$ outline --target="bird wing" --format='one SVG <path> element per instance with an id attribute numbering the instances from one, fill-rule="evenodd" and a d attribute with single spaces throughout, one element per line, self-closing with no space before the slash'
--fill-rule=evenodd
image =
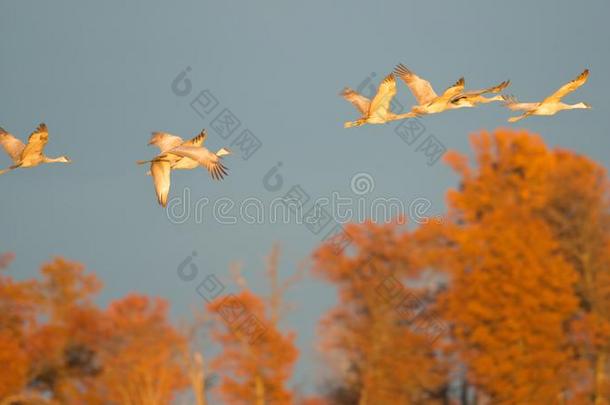
<path id="1" fill-rule="evenodd" d="M 156 193 L 159 202 L 163 207 L 167 207 L 167 201 L 170 188 L 170 163 L 165 160 L 153 160 L 151 163 L 150 170 L 152 175 Z"/>
<path id="2" fill-rule="evenodd" d="M 455 83 L 450 87 L 445 90 L 442 95 L 438 97 L 435 101 L 444 101 L 448 102 L 448 101 L 462 93 L 464 88 L 465 82 L 463 77 L 462 77 Z"/>
<path id="3" fill-rule="evenodd" d="M 384 116 L 388 114 L 390 110 L 390 104 L 397 91 L 395 78 L 393 74 L 388 74 L 390 75 L 386 76 L 379 86 L 378 90 L 376 94 L 372 100 L 369 112 L 370 115 L 377 114 Z"/>
<path id="4" fill-rule="evenodd" d="M 510 80 L 506 80 L 495 86 L 483 89 L 467 91 L 460 94 L 452 98 L 450 102 L 455 102 L 460 99 L 465 98 L 475 98 L 483 94 L 492 93 L 496 94 L 500 92 L 510 85 Z"/>
<path id="5" fill-rule="evenodd" d="M 353 104 L 359 111 L 362 115 L 368 114 L 371 103 L 371 101 L 354 90 L 348 87 L 345 87 L 340 94 L 343 98 Z"/>
<path id="6" fill-rule="evenodd" d="M 405 66 L 402 63 L 395 67 L 394 73 L 400 77 L 406 84 L 416 99 L 419 105 L 423 105 L 438 97 L 432 86 L 428 81 L 421 78 L 411 71 Z"/>
<path id="7" fill-rule="evenodd" d="M 169 154 L 165 154 L 170 157 L 171 161 L 171 170 L 188 170 L 196 168 L 200 164 L 197 162 L 190 158 L 167 153 Z M 184 142 L 180 146 L 186 146 L 201 147 L 204 143 L 207 136 L 207 132 L 204 128 L 198 135 L 191 139 Z"/>
<path id="8" fill-rule="evenodd" d="M 27 145 L 24 148 L 20 157 L 41 155 L 48 140 L 48 131 L 47 126 L 42 122 L 33 133 L 29 136 Z"/>
<path id="9" fill-rule="evenodd" d="M 207 137 L 207 132 L 204 128 L 198 135 L 191 139 L 183 143 L 182 145 L 189 146 L 194 146 L 198 147 L 203 146 L 204 143 Z"/>
<path id="10" fill-rule="evenodd" d="M 22 141 L 21 141 L 0 127 L 0 144 L 4 150 L 8 155 L 14 163 L 18 163 L 20 159 L 22 152 L 25 147 Z"/>
<path id="11" fill-rule="evenodd" d="M 178 136 L 169 133 L 163 132 L 153 132 L 150 140 L 149 144 L 153 144 L 160 148 L 161 154 L 175 147 L 180 145 L 184 142 L 182 138 Z"/>
<path id="12" fill-rule="evenodd" d="M 527 111 L 535 109 L 540 103 L 520 103 L 514 96 L 504 95 L 502 97 L 504 101 L 504 106 L 514 111 L 522 110 Z"/>
<path id="13" fill-rule="evenodd" d="M 192 159 L 208 170 L 214 180 L 220 180 L 224 178 L 224 176 L 228 174 L 227 169 L 221 162 L 219 157 L 203 147 L 182 146 L 171 149 L 170 153 L 180 156 Z"/>
<path id="14" fill-rule="evenodd" d="M 581 86 L 587 81 L 589 74 L 589 70 L 585 69 L 580 75 L 573 80 L 559 88 L 557 91 L 545 99 L 542 103 L 548 103 L 559 102 L 563 97 L 572 92 Z"/>

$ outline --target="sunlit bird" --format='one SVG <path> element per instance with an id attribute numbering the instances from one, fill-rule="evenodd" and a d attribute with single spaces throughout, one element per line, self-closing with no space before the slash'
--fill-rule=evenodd
<path id="1" fill-rule="evenodd" d="M 463 93 L 464 87 L 464 78 L 460 78 L 457 82 L 447 89 L 439 96 L 428 81 L 418 76 L 401 63 L 395 67 L 394 73 L 402 79 L 415 97 L 418 105 L 414 106 L 411 111 L 419 115 L 439 113 L 449 109 L 458 108 L 457 105 L 451 103 L 451 100 Z"/>
<path id="2" fill-rule="evenodd" d="M 510 80 L 506 80 L 495 86 L 483 89 L 477 90 L 466 91 L 452 98 L 450 102 L 453 108 L 475 107 L 476 105 L 490 103 L 496 101 L 503 101 L 504 99 L 502 95 L 498 95 L 490 97 L 484 97 L 484 94 L 497 94 L 510 85 Z"/>
<path id="3" fill-rule="evenodd" d="M 393 74 L 389 74 L 381 83 L 375 96 L 370 100 L 349 87 L 344 88 L 340 95 L 355 106 L 357 110 L 361 113 L 361 117 L 357 121 L 345 122 L 344 127 L 347 128 L 360 126 L 366 124 L 383 124 L 392 121 L 414 117 L 417 115 L 413 112 L 398 114 L 391 111 L 390 104 L 397 91 L 395 78 Z"/>
<path id="4" fill-rule="evenodd" d="M 161 153 L 166 152 L 173 148 L 184 145 L 191 146 L 202 146 L 207 136 L 207 132 L 204 128 L 199 134 L 190 140 L 184 141 L 181 137 L 165 132 L 153 132 L 148 144 L 149 145 L 153 145 L 158 147 Z M 198 162 L 186 157 L 184 157 L 172 154 L 168 154 L 166 157 L 170 162 L 171 169 L 176 170 L 186 170 L 193 169 L 199 166 Z"/>
<path id="5" fill-rule="evenodd" d="M 200 134 L 188 141 L 184 141 L 179 137 L 171 134 L 159 132 L 154 132 L 148 145 L 154 145 L 159 147 L 161 153 L 151 160 L 139 161 L 136 163 L 141 164 L 150 163 L 150 173 L 153 177 L 153 181 L 159 204 L 166 208 L 171 181 L 170 176 L 171 170 L 182 170 L 193 169 L 201 165 L 208 170 L 212 178 L 216 180 L 221 180 L 228 174 L 228 170 L 221 162 L 222 157 L 231 154 L 230 150 L 226 148 L 222 148 L 215 153 L 202 146 L 208 134 L 203 130 Z"/>
<path id="6" fill-rule="evenodd" d="M 563 97 L 579 88 L 587 81 L 589 74 L 589 70 L 585 69 L 578 77 L 564 85 L 551 95 L 541 102 L 525 103 L 518 102 L 514 96 L 504 96 L 505 106 L 510 109 L 516 111 L 525 111 L 522 115 L 515 117 L 509 117 L 508 122 L 515 122 L 532 115 L 554 115 L 558 112 L 563 110 L 578 109 L 588 109 L 592 107 L 588 104 L 583 102 L 576 103 L 571 105 L 560 102 Z"/>
<path id="7" fill-rule="evenodd" d="M 12 160 L 14 164 L 6 169 L 0 170 L 0 175 L 8 171 L 18 168 L 29 168 L 37 166 L 43 163 L 69 163 L 72 161 L 66 156 L 62 156 L 55 158 L 51 158 L 44 155 L 44 149 L 48 141 L 48 130 L 45 124 L 41 123 L 33 133 L 29 137 L 27 145 L 0 127 L 0 144 L 8 155 Z"/>

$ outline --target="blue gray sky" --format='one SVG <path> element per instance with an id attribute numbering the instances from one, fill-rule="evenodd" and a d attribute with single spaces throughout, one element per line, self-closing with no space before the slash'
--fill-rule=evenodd
<path id="1" fill-rule="evenodd" d="M 430 214 L 443 213 L 445 191 L 456 184 L 456 177 L 441 161 L 429 166 L 418 144 L 431 134 L 448 149 L 469 152 L 468 135 L 479 130 L 510 126 L 526 128 L 542 135 L 547 143 L 584 154 L 609 167 L 610 59 L 609 2 L 601 0 L 578 3 L 566 1 L 460 2 L 354 1 L 159 1 L 17 1 L 0 2 L 0 125 L 23 139 L 43 120 L 50 128 L 49 156 L 68 154 L 74 161 L 71 166 L 57 165 L 16 171 L 0 177 L 0 251 L 13 251 L 18 256 L 12 268 L 19 278 L 33 276 L 41 264 L 57 254 L 83 263 L 105 282 L 101 304 L 134 291 L 162 296 L 171 301 L 173 318 L 189 317 L 190 308 L 203 302 L 195 291 L 198 280 L 211 273 L 228 282 L 229 263 L 241 262 L 245 276 L 257 291 L 263 291 L 262 277 L 265 258 L 274 242 L 282 243 L 281 275 L 287 276 L 306 260 L 322 237 L 295 223 L 222 224 L 213 219 L 213 202 L 226 196 L 239 204 L 251 197 L 267 203 L 299 184 L 311 197 L 354 196 L 349 184 L 355 173 L 367 173 L 375 182 L 366 199 L 395 197 L 407 203 L 421 197 L 431 200 Z M 401 61 L 441 90 L 463 75 L 468 86 L 477 88 L 512 79 L 509 91 L 525 101 L 541 100 L 587 67 L 592 71 L 588 83 L 565 100 L 592 103 L 593 110 L 564 112 L 554 117 L 534 117 L 512 125 L 505 122 L 510 113 L 496 104 L 421 118 L 426 133 L 410 146 L 395 133 L 396 124 L 343 129 L 342 122 L 358 118 L 355 109 L 337 95 L 343 86 L 357 87 L 373 73 L 377 81 Z M 151 130 L 166 130 L 189 138 L 204 128 L 209 128 L 208 148 L 232 147 L 236 153 L 225 160 L 231 174 L 222 182 L 214 182 L 201 170 L 173 175 L 171 196 L 179 196 L 189 187 L 191 216 L 181 224 L 173 223 L 156 201 L 151 181 L 134 161 L 153 156 L 155 150 L 146 146 Z M 335 302 L 334 289 L 308 277 L 288 294 L 296 307 L 285 323 L 297 332 L 301 356 L 293 382 L 312 391 L 319 362 L 315 349 L 317 318 Z M 242 124 L 227 140 L 211 129 L 212 120 L 227 107 Z M 206 88 L 220 104 L 208 116 L 200 117 L 189 104 Z M 248 128 L 263 144 L 248 160 L 242 158 L 236 138 Z M 194 251 L 201 278 L 190 283 L 176 276 L 177 266 Z M 263 176 L 279 162 L 283 185 L 275 192 L 263 186 Z M 189 66 L 190 93 L 180 97 L 172 91 L 172 81 Z M 204 197 L 212 201 L 198 222 L 193 215 L 196 201 Z M 415 101 L 400 82 L 398 101 L 407 108 Z M 8 157 L 1 156 L 0 164 L 10 165 Z"/>

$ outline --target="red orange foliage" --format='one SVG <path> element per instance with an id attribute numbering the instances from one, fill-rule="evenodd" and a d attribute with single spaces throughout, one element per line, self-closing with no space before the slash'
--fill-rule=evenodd
<path id="1" fill-rule="evenodd" d="M 294 345 L 295 334 L 291 332 L 287 333 L 280 332 L 277 325 L 272 322 L 269 311 L 266 307 L 264 301 L 249 291 L 243 291 L 236 295 L 218 298 L 209 304 L 210 310 L 218 314 L 221 319 L 216 325 L 213 332 L 214 339 L 222 345 L 223 350 L 213 361 L 213 367 L 222 372 L 221 393 L 227 404 L 263 404 L 270 403 L 280 405 L 293 403 L 292 392 L 285 387 L 292 373 L 292 369 L 298 355 L 297 349 Z M 256 331 L 253 336 L 247 322 L 257 322 Z"/>

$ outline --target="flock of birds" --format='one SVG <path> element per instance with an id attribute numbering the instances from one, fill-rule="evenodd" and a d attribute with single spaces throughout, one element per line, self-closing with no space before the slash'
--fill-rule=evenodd
<path id="1" fill-rule="evenodd" d="M 577 89 L 587 81 L 589 70 L 585 69 L 578 77 L 561 87 L 551 95 L 539 102 L 521 103 L 513 96 L 499 94 L 510 85 L 510 81 L 505 81 L 495 86 L 483 89 L 464 91 L 465 82 L 463 77 L 447 89 L 439 96 L 428 81 L 422 78 L 400 63 L 380 84 L 376 93 L 372 100 L 365 97 L 349 87 L 344 88 L 340 95 L 352 104 L 360 112 L 361 116 L 358 120 L 345 122 L 344 126 L 347 128 L 360 126 L 366 124 L 382 124 L 393 121 L 438 113 L 449 110 L 470 107 L 501 100 L 508 109 L 515 111 L 523 111 L 522 115 L 509 118 L 508 122 L 515 122 L 532 115 L 553 115 L 562 110 L 592 108 L 587 103 L 581 102 L 572 105 L 561 102 L 562 98 Z M 392 111 L 390 105 L 392 100 L 397 93 L 396 76 L 400 77 L 407 86 L 417 101 L 418 105 L 412 107 L 408 113 L 397 114 Z M 485 97 L 484 94 L 497 94 L 491 97 Z"/>
<path id="2" fill-rule="evenodd" d="M 509 118 L 508 122 L 514 122 L 532 115 L 553 115 L 562 110 L 573 109 L 592 108 L 587 104 L 582 102 L 571 105 L 561 102 L 562 98 L 584 84 L 590 72 L 586 68 L 577 78 L 559 88 L 556 92 L 540 102 L 520 103 L 513 96 L 499 95 L 511 82 L 505 81 L 495 86 L 478 90 L 465 91 L 463 77 L 438 96 L 429 82 L 419 77 L 405 66 L 400 64 L 381 83 L 375 96 L 371 100 L 349 88 L 344 89 L 341 95 L 355 106 L 362 115 L 358 120 L 345 123 L 345 127 L 354 127 L 366 124 L 381 124 L 393 121 L 442 112 L 453 109 L 475 106 L 501 100 L 508 109 L 524 112 L 519 116 Z M 203 146 L 207 133 L 204 128 L 196 137 L 185 141 L 181 137 L 163 132 L 154 132 L 148 144 L 158 147 L 160 151 L 153 159 L 137 161 L 138 164 L 150 164 L 150 170 L 146 173 L 152 177 L 158 201 L 164 208 L 167 204 L 172 170 L 190 170 L 201 166 L 206 169 L 214 180 L 221 180 L 228 174 L 228 170 L 222 163 L 223 157 L 231 154 L 230 149 L 223 147 L 214 153 Z M 49 138 L 47 126 L 42 122 L 30 136 L 27 145 L 0 127 L 0 144 L 14 163 L 7 168 L 0 170 L 0 175 L 18 168 L 30 168 L 45 163 L 71 163 L 67 156 L 52 158 L 45 155 L 44 150 Z M 408 113 L 397 114 L 391 111 L 390 104 L 397 91 L 395 76 L 399 76 L 406 84 L 418 102 Z M 497 94 L 486 98 L 484 94 Z"/>
<path id="3" fill-rule="evenodd" d="M 215 153 L 202 146 L 208 134 L 204 128 L 196 137 L 185 141 L 178 136 L 163 132 L 154 132 L 148 144 L 157 146 L 161 152 L 151 160 L 136 161 L 139 164 L 150 163 L 150 170 L 146 173 L 152 176 L 158 202 L 166 208 L 170 187 L 170 175 L 172 170 L 190 170 L 201 166 L 208 170 L 212 178 L 216 180 L 221 180 L 228 174 L 228 170 L 221 162 L 222 158 L 232 152 L 227 148 L 222 148 Z M 67 163 L 72 162 L 66 155 L 55 158 L 47 157 L 44 153 L 44 149 L 48 141 L 48 128 L 43 122 L 29 137 L 27 145 L 0 127 L 0 144 L 12 160 L 14 165 L 0 171 L 0 174 L 19 168 L 29 168 L 37 166 L 43 163 L 52 163 L 56 162 Z"/>

